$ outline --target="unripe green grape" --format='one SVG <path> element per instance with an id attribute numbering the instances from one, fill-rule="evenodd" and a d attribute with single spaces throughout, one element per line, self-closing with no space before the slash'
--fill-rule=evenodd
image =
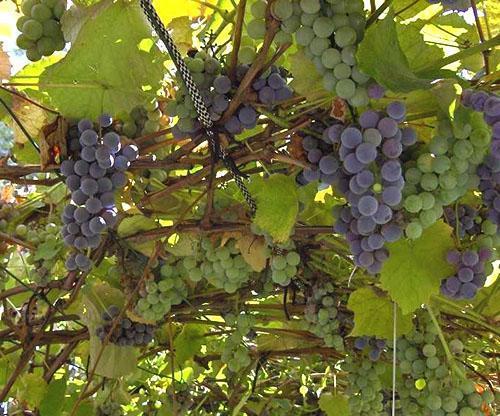
<path id="1" fill-rule="evenodd" d="M 54 44 L 55 44 L 54 40 L 52 38 L 44 36 L 37 41 L 37 48 L 40 54 L 44 56 L 50 56 L 55 50 Z"/>
<path id="2" fill-rule="evenodd" d="M 432 191 L 436 189 L 438 187 L 439 183 L 438 177 L 435 174 L 431 173 L 424 173 L 421 178 L 420 183 L 421 187 L 425 190 L 428 191 Z"/>
<path id="3" fill-rule="evenodd" d="M 61 0 L 53 7 L 52 12 L 57 19 L 61 19 L 62 16 L 66 10 L 66 2 L 65 0 Z"/>
<path id="4" fill-rule="evenodd" d="M 467 159 L 473 154 L 474 150 L 472 145 L 469 141 L 463 140 L 457 140 L 453 146 L 453 154 L 457 157 L 461 159 Z"/>
<path id="5" fill-rule="evenodd" d="M 335 66 L 335 67 L 333 71 L 334 75 L 338 80 L 345 79 L 349 78 L 351 74 L 351 67 L 348 65 L 344 63 L 340 63 Z"/>
<path id="6" fill-rule="evenodd" d="M 423 229 L 421 225 L 417 222 L 414 221 L 409 223 L 405 229 L 406 236 L 410 239 L 417 239 L 422 235 Z"/>
<path id="7" fill-rule="evenodd" d="M 252 15 L 253 16 L 257 19 L 264 19 L 266 14 L 267 3 L 265 1 L 259 0 L 257 1 L 251 6 L 250 11 Z"/>
<path id="8" fill-rule="evenodd" d="M 437 156 L 433 161 L 433 169 L 435 173 L 441 174 L 445 172 L 450 169 L 451 165 L 451 162 L 449 158 L 443 155 L 444 156 Z"/>
<path id="9" fill-rule="evenodd" d="M 144 126 L 143 133 L 146 134 L 150 134 L 159 131 L 160 126 L 158 121 L 156 120 L 147 120 Z"/>
<path id="10" fill-rule="evenodd" d="M 344 14 L 334 14 L 332 18 L 332 20 L 335 30 L 337 30 L 343 27 L 348 26 L 349 26 L 349 17 Z"/>
<path id="11" fill-rule="evenodd" d="M 422 172 L 418 169 L 415 167 L 411 167 L 406 170 L 405 175 L 405 179 L 407 183 L 412 184 L 419 184 L 422 176 Z"/>
<path id="12" fill-rule="evenodd" d="M 317 13 L 319 12 L 321 7 L 320 2 L 319 0 L 300 0 L 300 6 L 304 13 L 312 14 Z"/>
<path id="13" fill-rule="evenodd" d="M 288 253 L 287 252 L 286 259 L 287 263 L 292 266 L 298 266 L 300 263 L 300 255 L 296 252 L 292 251 Z"/>
<path id="14" fill-rule="evenodd" d="M 302 13 L 300 16 L 300 21 L 302 25 L 311 29 L 312 31 L 312 27 L 314 23 L 314 21 L 320 16 L 317 14 L 312 14 Z"/>
<path id="15" fill-rule="evenodd" d="M 49 37 L 55 38 L 61 36 L 61 32 L 62 34 L 60 23 L 53 19 L 50 19 L 43 22 L 43 35 Z"/>
<path id="16" fill-rule="evenodd" d="M 329 48 L 324 51 L 323 52 L 321 56 L 321 61 L 323 65 L 327 68 L 332 69 L 338 64 L 341 62 L 341 55 L 340 53 L 337 49 L 333 48 Z"/>
<path id="17" fill-rule="evenodd" d="M 287 33 L 292 34 L 296 32 L 300 28 L 301 24 L 300 19 L 298 16 L 294 15 L 289 18 L 283 21 L 281 25 L 281 30 L 282 30 Z"/>
<path id="18" fill-rule="evenodd" d="M 20 49 L 24 49 L 24 50 L 36 48 L 36 43 L 32 40 L 28 39 L 24 34 L 20 34 L 17 38 L 16 40 L 16 44 Z"/>
<path id="19" fill-rule="evenodd" d="M 272 13 L 275 18 L 282 21 L 287 19 L 291 17 L 293 14 L 293 9 L 292 4 L 290 0 L 277 0 L 273 3 L 272 8 Z"/>
<path id="20" fill-rule="evenodd" d="M 313 30 L 316 36 L 322 38 L 327 38 L 331 36 L 334 30 L 334 28 L 333 23 L 331 19 L 325 16 L 322 16 L 315 20 L 313 24 Z"/>
<path id="21" fill-rule="evenodd" d="M 43 27 L 41 23 L 36 20 L 32 19 L 30 19 L 23 24 L 22 32 L 28 39 L 36 41 L 37 40 L 42 37 L 43 31 Z"/>
<path id="22" fill-rule="evenodd" d="M 417 162 L 417 167 L 424 173 L 431 173 L 433 169 L 432 170 L 433 161 L 434 159 L 430 153 L 424 153 L 418 157 Z"/>
<path id="23" fill-rule="evenodd" d="M 436 202 L 434 197 L 431 193 L 427 192 L 424 192 L 419 195 L 421 201 L 422 209 L 423 210 L 427 210 L 431 209 L 434 206 Z"/>
<path id="24" fill-rule="evenodd" d="M 328 91 L 333 92 L 335 89 L 337 83 L 337 79 L 335 77 L 332 72 L 328 72 L 324 74 L 323 79 L 323 87 Z"/>
<path id="25" fill-rule="evenodd" d="M 309 49 L 314 56 L 321 56 L 324 51 L 330 46 L 328 39 L 315 37 L 311 42 L 309 45 Z"/>
<path id="26" fill-rule="evenodd" d="M 479 148 L 483 148 L 488 146 L 490 142 L 491 136 L 491 134 L 488 129 L 484 128 L 479 128 L 477 129 L 473 129 L 470 135 L 470 140 L 473 145 Z"/>
<path id="27" fill-rule="evenodd" d="M 16 26 L 19 31 L 22 31 L 22 28 L 23 26 L 26 21 L 30 20 L 30 17 L 25 15 L 24 15 L 20 17 L 19 18 L 16 23 Z M 24 48 L 23 48 L 21 49 L 26 49 Z"/>
<path id="28" fill-rule="evenodd" d="M 50 8 L 54 8 L 59 2 L 59 0 L 41 0 L 41 3 L 45 5 Z"/>
<path id="29" fill-rule="evenodd" d="M 33 6 L 31 10 L 31 17 L 36 20 L 40 22 L 44 22 L 52 17 L 52 12 L 50 8 L 43 4 L 38 4 Z"/>
<path id="30" fill-rule="evenodd" d="M 335 37 L 335 42 L 338 46 L 342 48 L 355 43 L 357 38 L 356 31 L 352 28 L 348 26 L 344 26 L 337 30 L 334 37 Z"/>
<path id="31" fill-rule="evenodd" d="M 405 199 L 404 204 L 405 209 L 409 212 L 414 213 L 418 213 L 422 208 L 422 202 L 421 198 L 417 195 L 410 195 Z"/>
<path id="32" fill-rule="evenodd" d="M 252 46 L 245 46 L 241 47 L 238 53 L 238 57 L 240 62 L 243 64 L 251 64 L 255 59 L 256 55 L 256 51 L 254 47 Z"/>
<path id="33" fill-rule="evenodd" d="M 448 141 L 445 137 L 439 136 L 434 136 L 431 141 L 429 145 L 429 149 L 433 154 L 438 155 L 445 155 L 449 148 Z"/>
<path id="34" fill-rule="evenodd" d="M 335 90 L 338 96 L 345 99 L 349 99 L 353 97 L 356 91 L 356 87 L 354 82 L 350 79 L 343 79 L 338 81 L 336 85 Z"/>
<path id="35" fill-rule="evenodd" d="M 358 67 L 357 66 L 353 66 L 351 70 L 351 78 L 356 82 L 359 84 L 365 84 L 369 81 L 370 77 L 359 71 Z"/>
<path id="36" fill-rule="evenodd" d="M 350 100 L 351 105 L 356 106 L 354 107 L 359 107 L 368 105 L 369 101 L 368 93 L 367 92 L 366 88 L 362 87 L 357 87 L 354 95 Z"/>
<path id="37" fill-rule="evenodd" d="M 449 172 L 447 172 L 439 176 L 439 183 L 442 188 L 446 190 L 452 190 L 456 187 L 457 183 L 457 181 L 456 177 L 453 173 Z"/>
<path id="38" fill-rule="evenodd" d="M 271 266 L 272 264 L 273 269 L 278 270 L 284 270 L 287 265 L 287 262 L 285 257 L 283 256 L 274 256 L 271 261 Z"/>
<path id="39" fill-rule="evenodd" d="M 247 26 L 247 32 L 249 36 L 253 39 L 261 39 L 265 36 L 266 30 L 266 21 L 262 20 L 255 19 L 255 20 L 250 21 Z"/>
<path id="40" fill-rule="evenodd" d="M 290 43 L 294 42 L 293 41 L 292 35 L 281 30 L 279 30 L 274 39 L 274 42 L 278 45 L 282 45 Z"/>
<path id="41" fill-rule="evenodd" d="M 39 3 L 39 0 L 23 0 L 21 4 L 21 9 L 22 13 L 26 16 L 31 16 L 31 11 L 34 5 L 35 5 Z"/>

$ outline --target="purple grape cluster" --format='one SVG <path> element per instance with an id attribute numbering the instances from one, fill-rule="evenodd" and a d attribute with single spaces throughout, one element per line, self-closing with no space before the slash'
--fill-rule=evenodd
<path id="1" fill-rule="evenodd" d="M 306 183 L 313 182 L 319 180 L 322 186 L 328 186 L 334 184 L 337 180 L 339 176 L 339 171 L 341 164 L 336 153 L 334 151 L 332 144 L 338 138 L 345 127 L 341 124 L 335 123 L 325 129 L 324 126 L 312 124 L 311 129 L 322 135 L 321 140 L 315 137 L 310 135 L 303 137 L 302 146 L 307 155 L 308 162 L 315 166 L 312 168 L 304 169 L 301 176 Z"/>
<path id="2" fill-rule="evenodd" d="M 364 351 L 368 350 L 368 355 L 371 361 L 378 361 L 382 353 L 387 345 L 385 340 L 372 337 L 363 336 L 355 339 L 354 346 L 357 350 Z"/>
<path id="3" fill-rule="evenodd" d="M 63 161 L 60 168 L 61 172 L 66 178 L 65 183 L 71 193 L 71 202 L 65 206 L 62 215 L 63 226 L 61 232 L 66 245 L 74 248 L 75 252 L 69 256 L 66 262 L 66 268 L 70 271 L 78 270 L 87 271 L 91 268 L 92 264 L 86 253 L 87 250 L 97 248 L 101 241 L 101 233 L 115 225 L 117 218 L 117 212 L 114 199 L 114 191 L 123 188 L 127 183 L 127 177 L 125 173 L 131 162 L 138 158 L 138 148 L 134 145 L 122 146 L 119 135 L 111 129 L 112 120 L 108 115 L 102 115 L 99 122 L 99 129 L 95 131 L 93 123 L 89 120 L 84 119 L 79 122 L 75 133 L 69 144 L 70 149 L 77 149 L 78 157 Z"/>
<path id="4" fill-rule="evenodd" d="M 462 104 L 466 107 L 471 108 L 476 111 L 483 113 L 485 122 L 492 127 L 492 139 L 490 151 L 491 156 L 496 159 L 500 159 L 500 97 L 496 94 L 483 91 L 465 90 L 462 96 Z"/>
<path id="5" fill-rule="evenodd" d="M 450 250 L 447 255 L 447 259 L 448 263 L 456 267 L 456 273 L 442 281 L 441 288 L 441 293 L 446 296 L 453 299 L 472 299 L 480 288 L 483 287 L 486 281 L 485 264 L 492 256 L 492 252 L 489 248 L 483 247 L 478 250 L 470 249 L 461 252 L 457 250 Z"/>
<path id="6" fill-rule="evenodd" d="M 127 318 L 121 318 L 120 323 L 116 325 L 109 339 L 110 343 L 120 346 L 143 346 L 148 344 L 153 340 L 154 326 L 135 322 Z M 101 341 L 104 341 L 113 327 L 115 318 L 120 314 L 120 308 L 115 305 L 111 305 L 106 311 L 102 313 L 103 325 L 97 328 L 96 335 Z"/>
<path id="7" fill-rule="evenodd" d="M 429 0 L 429 3 L 433 4 L 437 4 L 441 3 L 443 7 L 445 10 L 464 11 L 468 10 L 471 6 L 470 0 Z"/>
<path id="8" fill-rule="evenodd" d="M 334 142 L 340 144 L 339 157 L 342 162 L 342 168 L 338 172 L 337 188 L 346 195 L 347 205 L 337 210 L 338 220 L 335 225 L 335 231 L 346 235 L 356 265 L 365 269 L 372 274 L 378 273 L 388 256 L 388 252 L 384 247 L 386 242 L 394 242 L 402 238 L 402 227 L 403 220 L 401 211 L 402 193 L 405 182 L 400 158 L 405 148 L 416 143 L 416 132 L 408 127 L 400 128 L 399 123 L 404 120 L 406 113 L 405 105 L 396 101 L 387 106 L 385 113 L 367 110 L 359 118 L 359 126 L 351 126 L 344 129 L 339 137 L 334 138 Z"/>
<path id="9" fill-rule="evenodd" d="M 500 226 L 500 159 L 488 156 L 482 164 L 478 166 L 477 173 L 480 179 L 479 189 L 482 193 L 482 200 L 487 209 L 487 218 L 493 223 Z"/>
<path id="10" fill-rule="evenodd" d="M 293 95 L 293 91 L 287 84 L 286 75 L 278 68 L 274 66 L 267 72 L 253 82 L 252 87 L 255 92 L 257 92 L 258 98 L 258 102 L 271 107 L 283 101 L 290 99 Z"/>
<path id="11" fill-rule="evenodd" d="M 461 204 L 457 207 L 449 206 L 444 209 L 444 219 L 454 230 L 458 230 L 458 236 L 462 239 L 466 237 L 466 236 L 473 237 L 481 234 L 481 224 L 483 220 L 480 211 L 469 205 L 465 204 Z"/>

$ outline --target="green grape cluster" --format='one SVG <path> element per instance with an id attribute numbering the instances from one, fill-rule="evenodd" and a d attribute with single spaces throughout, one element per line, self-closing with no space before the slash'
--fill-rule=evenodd
<path id="1" fill-rule="evenodd" d="M 97 415 L 100 416 L 120 416 L 124 415 L 124 413 L 120 403 L 110 401 L 100 405 L 97 410 Z"/>
<path id="2" fill-rule="evenodd" d="M 251 359 L 248 347 L 245 345 L 245 341 L 248 341 L 248 337 L 251 332 L 252 326 L 254 326 L 256 321 L 255 317 L 249 314 L 243 313 L 236 315 L 231 313 L 225 315 L 224 319 L 227 326 L 235 327 L 235 331 L 227 338 L 224 344 L 221 356 L 222 362 L 226 364 L 228 368 L 231 372 L 237 372 L 251 364 Z"/>
<path id="3" fill-rule="evenodd" d="M 192 75 L 193 79 L 203 94 L 206 102 L 209 102 L 210 89 L 217 76 L 221 74 L 221 66 L 220 62 L 203 51 L 199 51 L 193 56 L 189 56 L 185 58 L 185 62 Z M 169 102 L 166 107 L 166 113 L 172 117 L 178 117 L 178 121 L 175 127 L 183 134 L 188 134 L 196 131 L 199 126 L 197 120 L 198 116 L 191 98 L 183 82 L 178 82 L 178 88 L 176 92 L 175 99 Z M 176 77 L 180 81 L 180 76 Z"/>
<path id="4" fill-rule="evenodd" d="M 281 21 L 280 30 L 277 34 L 275 40 L 278 44 L 292 41 L 293 34 L 298 45 L 303 48 L 305 55 L 312 60 L 323 79 L 324 88 L 328 91 L 335 92 L 337 96 L 347 100 L 354 106 L 364 106 L 369 102 L 366 86 L 370 78 L 361 72 L 357 66 L 356 55 L 357 45 L 364 35 L 365 21 L 364 5 L 362 0 L 276 0 L 271 7 L 271 12 L 274 17 Z M 268 2 L 261 0 L 252 5 L 251 10 L 252 17 L 247 26 L 248 35 L 256 40 L 264 37 L 266 24 L 264 18 Z"/>
<path id="5" fill-rule="evenodd" d="M 381 362 L 374 362 L 366 357 L 360 358 L 353 356 L 348 356 L 342 365 L 342 369 L 348 372 L 348 379 L 349 383 L 345 392 L 349 397 L 349 407 L 353 416 L 380 416 L 384 415 L 384 402 L 383 387 L 381 378 L 386 370 L 385 365 Z"/>
<path id="6" fill-rule="evenodd" d="M 438 338 L 438 329 L 426 314 L 420 314 L 417 327 L 409 334 L 397 341 L 397 355 L 399 370 L 404 380 L 398 387 L 399 400 L 398 407 L 403 414 L 409 416 L 432 416 L 436 415 L 457 416 L 470 416 L 483 414 L 482 409 L 488 408 L 495 398 L 487 389 L 480 395 L 476 390 L 476 386 L 473 381 L 461 378 L 456 374 L 448 361 Z M 456 355 L 461 355 L 464 347 L 460 340 L 456 339 L 449 342 L 449 349 Z M 464 370 L 463 366 L 458 368 Z M 458 362 L 453 363 L 458 366 Z"/>
<path id="7" fill-rule="evenodd" d="M 480 115 L 463 109 L 465 121 L 455 120 L 453 124 L 448 121 L 441 121 L 431 141 L 404 165 L 405 178 L 406 182 L 403 192 L 404 199 L 403 204 L 404 209 L 411 219 L 405 230 L 408 238 L 414 239 L 419 238 L 423 231 L 443 216 L 443 208 L 455 202 L 470 189 L 477 188 L 479 181 L 476 171 L 477 166 L 481 163 L 487 153 L 491 135 Z"/>
<path id="8" fill-rule="evenodd" d="M 21 10 L 23 14 L 18 20 L 16 24 L 18 29 L 21 33 L 17 39 L 17 46 L 21 49 L 26 50 L 26 55 L 29 60 L 34 61 L 38 61 L 44 56 L 50 56 L 56 51 L 64 50 L 65 42 L 60 22 L 62 16 L 66 9 L 66 0 L 23 0 L 21 6 Z"/>
<path id="9" fill-rule="evenodd" d="M 228 293 L 234 293 L 240 288 L 248 282 L 253 272 L 250 266 L 243 257 L 233 238 L 223 245 L 217 244 L 209 238 L 202 238 L 198 250 L 195 255 L 186 257 L 182 261 L 183 267 L 185 268 L 187 277 L 193 282 L 199 282 L 204 278 L 216 288 L 224 289 Z"/>
<path id="10" fill-rule="evenodd" d="M 24 238 L 37 248 L 26 258 L 26 262 L 34 266 L 31 275 L 32 280 L 39 286 L 46 286 L 50 281 L 57 262 L 60 258 L 59 254 L 61 253 L 64 244 L 61 238 L 59 226 L 54 223 L 49 223 L 42 229 L 29 229 L 25 224 L 19 224 L 16 228 L 16 233 L 19 237 Z"/>
<path id="11" fill-rule="evenodd" d="M 324 340 L 326 346 L 340 351 L 344 351 L 344 341 L 340 331 L 342 323 L 339 319 L 339 312 L 337 308 L 338 302 L 333 294 L 334 292 L 334 287 L 330 282 L 320 287 L 318 286 L 313 287 L 313 291 L 305 310 L 305 319 L 308 324 L 308 330 Z"/>
<path id="12" fill-rule="evenodd" d="M 135 138 L 140 136 L 154 133 L 160 130 L 160 120 L 162 116 L 162 113 L 158 106 L 158 102 L 155 99 L 144 106 L 137 106 L 132 109 L 130 113 L 130 119 L 124 122 L 122 126 L 122 133 L 129 138 Z"/>
<path id="13" fill-rule="evenodd" d="M 286 252 L 280 249 L 278 254 L 273 254 L 270 261 L 271 271 L 271 275 L 272 281 L 284 287 L 289 285 L 291 281 L 297 274 L 298 266 L 300 263 L 300 256 L 297 252 L 293 250 Z"/>
<path id="14" fill-rule="evenodd" d="M 185 270 L 180 261 L 162 264 L 159 269 L 159 273 L 155 271 L 154 275 L 160 275 L 155 279 L 147 282 L 144 289 L 141 292 L 141 297 L 138 301 L 136 307 L 136 312 L 145 319 L 149 321 L 158 321 L 164 318 L 170 311 L 173 306 L 181 304 L 187 298 L 187 287 L 183 279 L 185 276 Z"/>
<path id="15" fill-rule="evenodd" d="M 13 204 L 6 203 L 0 202 L 0 232 L 8 233 L 9 224 L 19 215 L 19 211 L 16 210 Z M 7 242 L 0 240 L 0 266 L 7 267 L 9 260 L 10 256 L 15 250 L 15 246 L 7 243 Z M 8 277 L 8 275 L 5 271 L 0 268 L 0 289 L 3 290 Z"/>

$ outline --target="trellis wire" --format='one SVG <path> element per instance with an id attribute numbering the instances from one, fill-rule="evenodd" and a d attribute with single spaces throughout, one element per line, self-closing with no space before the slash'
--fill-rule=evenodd
<path id="1" fill-rule="evenodd" d="M 164 44 L 178 71 L 184 83 L 193 102 L 199 120 L 205 131 L 214 160 L 221 159 L 226 167 L 231 173 L 246 202 L 249 205 L 252 215 L 256 212 L 257 207 L 255 201 L 252 197 L 243 181 L 242 174 L 236 166 L 232 157 L 225 152 L 221 147 L 218 140 L 210 114 L 198 88 L 192 76 L 174 42 L 171 36 L 159 17 L 155 9 L 150 0 L 140 0 L 142 10 L 160 39 Z"/>

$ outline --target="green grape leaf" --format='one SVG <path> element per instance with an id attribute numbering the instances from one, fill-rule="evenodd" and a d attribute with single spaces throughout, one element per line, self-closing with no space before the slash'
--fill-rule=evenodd
<path id="1" fill-rule="evenodd" d="M 95 120 L 103 111 L 113 114 L 128 112 L 134 107 L 143 103 L 148 99 L 155 96 L 163 75 L 163 58 L 151 37 L 151 30 L 141 10 L 138 2 L 115 2 L 93 19 L 89 19 L 81 29 L 69 52 L 62 60 L 46 69 L 40 77 L 41 89 L 50 95 L 52 104 L 65 116 L 78 118 L 87 117 Z"/>
<path id="2" fill-rule="evenodd" d="M 201 351 L 202 345 L 206 344 L 206 338 L 204 337 L 205 329 L 203 325 L 191 324 L 185 324 L 179 335 L 175 338 L 174 343 L 176 369 L 181 368 L 185 362 L 192 359 L 195 355 Z"/>
<path id="3" fill-rule="evenodd" d="M 21 401 L 24 401 L 30 405 L 30 407 L 38 407 L 42 401 L 47 391 L 48 385 L 40 374 L 36 373 L 24 373 L 15 381 L 14 389 L 16 393 L 16 398 Z"/>
<path id="4" fill-rule="evenodd" d="M 349 336 L 373 336 L 383 339 L 393 339 L 393 324 L 394 320 L 393 313 L 393 303 L 390 298 L 381 292 L 377 292 L 371 288 L 366 287 L 358 289 L 351 294 L 348 301 L 348 308 L 354 312 L 354 328 Z M 403 315 L 400 308 L 397 306 L 396 315 L 396 330 L 398 336 L 406 334 L 412 329 L 412 324 L 411 315 Z"/>
<path id="5" fill-rule="evenodd" d="M 446 260 L 446 253 L 455 246 L 451 236 L 453 230 L 441 221 L 424 231 L 421 237 L 414 241 L 403 239 L 397 242 L 388 244 L 389 254 L 389 259 L 385 262 L 381 271 L 381 287 L 388 292 L 393 300 L 401 307 L 403 314 L 411 313 L 421 305 L 428 302 L 432 294 L 438 294 L 441 281 L 453 273 L 453 268 Z"/>
<path id="6" fill-rule="evenodd" d="M 319 402 L 319 408 L 328 416 L 350 416 L 351 414 L 350 410 L 347 396 L 340 394 L 334 395 L 330 393 L 322 393 Z"/>
<path id="7" fill-rule="evenodd" d="M 57 256 L 62 248 L 61 242 L 56 240 L 49 240 L 45 241 L 37 247 L 36 253 L 34 257 L 35 260 L 48 260 L 52 259 Z"/>
<path id="8" fill-rule="evenodd" d="M 368 28 L 362 41 L 359 45 L 357 54 L 358 64 L 361 70 L 366 74 L 371 76 L 381 85 L 394 92 L 407 92 L 418 89 L 425 89 L 430 87 L 431 80 L 418 77 L 412 70 L 407 57 L 403 51 L 399 39 L 393 12 L 391 12 L 384 19 L 379 21 Z"/>
<path id="9" fill-rule="evenodd" d="M 68 378 L 64 377 L 57 380 L 53 380 L 48 386 L 46 394 L 42 401 L 40 405 L 40 416 L 59 416 L 61 413 L 64 405 L 64 401 L 67 384 L 67 379 Z"/>
<path id="10" fill-rule="evenodd" d="M 250 185 L 250 189 L 255 197 L 257 205 L 257 209 L 254 221 L 262 230 L 266 232 L 277 242 L 283 242 L 287 240 L 291 234 L 298 212 L 298 199 L 297 188 L 294 177 L 288 176 L 281 174 L 276 174 L 266 179 L 259 177 L 254 178 Z"/>
<path id="11" fill-rule="evenodd" d="M 309 100 L 314 100 L 325 93 L 323 86 L 323 76 L 319 73 L 311 60 L 305 56 L 303 50 L 299 50 L 294 54 L 289 57 L 290 65 L 290 69 L 293 75 L 293 79 L 290 85 L 294 92 L 305 97 Z"/>
<path id="12" fill-rule="evenodd" d="M 128 346 L 119 346 L 112 344 L 108 344 L 102 349 L 103 344 L 95 334 L 98 327 L 102 325 L 102 312 L 112 304 L 122 308 L 124 303 L 123 294 L 120 290 L 110 287 L 107 283 L 99 282 L 95 282 L 92 284 L 87 284 L 82 290 L 83 294 L 82 301 L 84 307 L 81 316 L 83 322 L 87 325 L 90 336 L 89 351 L 91 368 L 96 365 L 96 374 L 109 378 L 117 378 L 132 373 L 136 368 L 138 353 L 135 348 Z"/>
<path id="13" fill-rule="evenodd" d="M 170 22 L 169 27 L 170 30 L 175 43 L 181 53 L 184 54 L 192 47 L 193 39 L 193 31 L 191 23 L 191 19 L 187 16 L 181 16 L 175 18 Z"/>
<path id="14" fill-rule="evenodd" d="M 134 215 L 134 216 L 126 218 L 120 222 L 117 231 L 119 237 L 124 238 L 133 235 L 142 231 L 149 231 L 154 229 L 158 226 L 155 220 L 141 215 Z M 131 241 L 130 244 L 132 247 L 147 256 L 151 255 L 154 249 L 155 245 L 155 241 L 144 242 L 140 243 L 140 242 Z"/>

